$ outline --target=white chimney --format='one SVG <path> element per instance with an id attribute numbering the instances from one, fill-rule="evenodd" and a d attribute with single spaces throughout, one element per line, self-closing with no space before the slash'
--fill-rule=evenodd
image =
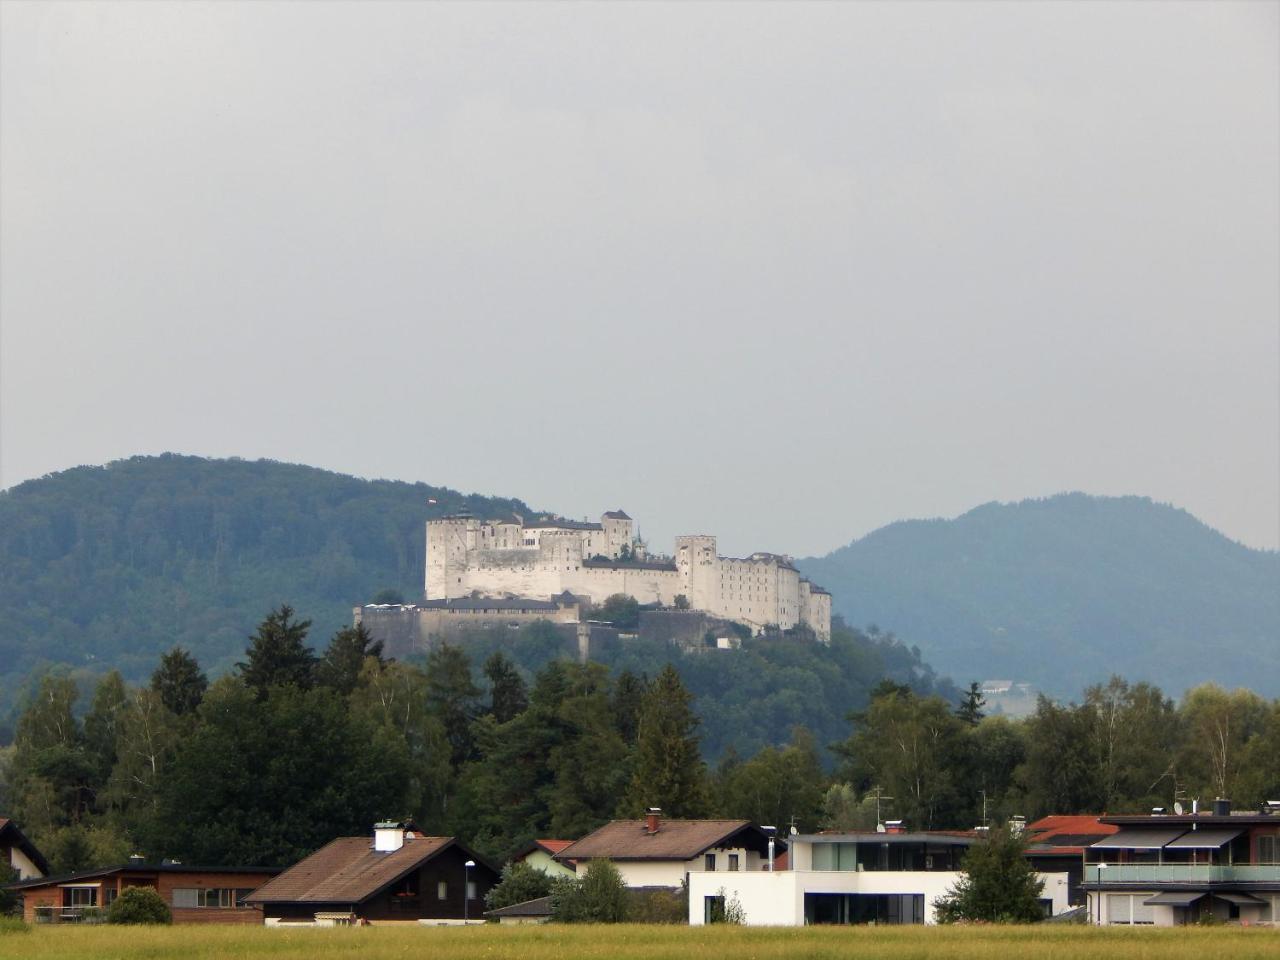
<path id="1" fill-rule="evenodd" d="M 374 825 L 374 851 L 391 852 L 400 849 L 404 842 L 405 832 L 400 822 L 382 822 Z"/>

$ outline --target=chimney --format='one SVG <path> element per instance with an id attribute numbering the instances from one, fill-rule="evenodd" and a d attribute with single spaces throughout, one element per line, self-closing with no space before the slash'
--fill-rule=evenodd
<path id="1" fill-rule="evenodd" d="M 401 848 L 405 838 L 405 832 L 400 822 L 381 822 L 374 825 L 374 850 L 380 852 L 392 852 Z"/>
<path id="2" fill-rule="evenodd" d="M 651 835 L 656 834 L 659 830 L 660 824 L 661 808 L 655 807 L 650 807 L 647 812 L 645 829 L 647 834 Z"/>
<path id="3" fill-rule="evenodd" d="M 1215 798 L 1213 802 L 1213 816 L 1229 816 L 1231 813 L 1231 800 L 1228 798 Z"/>

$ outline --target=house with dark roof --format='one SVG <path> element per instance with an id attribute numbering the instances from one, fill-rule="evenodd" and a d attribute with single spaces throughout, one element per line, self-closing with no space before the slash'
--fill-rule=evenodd
<path id="1" fill-rule="evenodd" d="M 499 879 L 499 867 L 451 837 L 423 836 L 411 825 L 390 822 L 375 824 L 373 837 L 339 837 L 261 887 L 247 901 L 261 908 L 266 924 L 314 926 L 413 923 L 446 924 L 482 921 L 485 894 Z"/>
<path id="2" fill-rule="evenodd" d="M 1280 924 L 1280 801 L 1269 802 L 1257 811 L 1232 811 L 1230 800 L 1215 800 L 1209 810 L 1169 814 L 1159 811 L 1137 816 L 1103 816 L 1101 822 L 1117 827 L 1115 832 L 1084 847 L 1084 887 L 1088 894 L 1089 918 L 1095 924 L 1173 926 L 1209 918 L 1225 922 Z"/>
<path id="3" fill-rule="evenodd" d="M 584 875 L 593 859 L 609 860 L 620 872 L 629 888 L 678 888 L 691 874 L 759 871 L 767 867 L 771 836 L 746 820 L 663 820 L 660 810 L 653 809 L 644 820 L 615 820 L 561 850 L 555 857 L 560 863 L 573 864 L 578 875 Z M 774 853 L 783 848 L 782 843 L 774 843 Z"/>
<path id="4" fill-rule="evenodd" d="M 19 880 L 27 880 L 43 877 L 50 872 L 49 865 L 46 859 L 30 840 L 25 836 L 14 821 L 8 818 L 0 817 L 0 863 L 8 865 L 16 873 Z M 8 880 L 7 876 L 0 876 L 0 880 Z"/>
<path id="5" fill-rule="evenodd" d="M 552 896 L 546 896 L 487 911 L 484 914 L 485 919 L 495 921 L 503 925 L 513 925 L 533 923 L 542 923 L 548 921 L 552 914 Z"/>
<path id="6" fill-rule="evenodd" d="M 9 888 L 22 894 L 24 919 L 30 923 L 64 923 L 97 922 L 104 918 L 105 911 L 122 891 L 131 887 L 150 887 L 156 890 L 170 908 L 175 923 L 262 923 L 262 912 L 245 901 L 252 892 L 280 872 L 276 867 L 245 867 L 192 866 L 172 861 L 148 863 L 141 857 L 134 857 L 126 864 L 33 879 L 12 884 Z"/>

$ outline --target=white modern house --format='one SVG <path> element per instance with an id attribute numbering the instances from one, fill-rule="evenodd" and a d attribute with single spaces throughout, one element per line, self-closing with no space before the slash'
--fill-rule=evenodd
<path id="1" fill-rule="evenodd" d="M 934 901 L 947 894 L 960 878 L 959 865 L 968 847 L 979 841 L 975 834 L 931 832 L 878 832 L 835 834 L 794 835 L 789 837 L 789 870 L 740 873 L 734 876 L 707 872 L 689 873 L 689 923 L 697 926 L 711 921 L 733 900 L 742 908 L 747 925 L 858 924 L 862 923 L 915 924 L 936 922 Z M 1065 873 L 1038 874 L 1044 882 L 1042 901 L 1047 917 L 1067 910 L 1069 883 Z"/>

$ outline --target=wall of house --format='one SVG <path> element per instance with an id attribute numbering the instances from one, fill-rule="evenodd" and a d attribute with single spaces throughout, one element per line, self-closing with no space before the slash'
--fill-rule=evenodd
<path id="1" fill-rule="evenodd" d="M 35 879 L 42 877 L 43 873 L 25 853 L 21 848 L 15 846 L 8 848 L 6 857 L 11 867 L 17 871 L 20 880 Z"/>
<path id="2" fill-rule="evenodd" d="M 538 849 L 526 856 L 523 861 L 532 867 L 552 877 L 572 877 L 576 875 L 574 868 L 561 863 L 555 860 L 543 850 Z"/>
<path id="3" fill-rule="evenodd" d="M 613 862 L 628 887 L 680 887 L 686 875 L 707 873 L 704 854 L 688 861 L 666 860 L 636 861 L 618 860 Z M 712 848 L 705 852 L 717 854 L 715 875 L 735 876 L 742 872 L 759 871 L 763 869 L 763 860 L 757 852 L 736 848 Z M 739 855 L 740 870 L 732 873 L 727 869 L 729 853 Z M 589 869 L 591 861 L 580 861 L 575 869 L 579 877 L 584 876 Z"/>
<path id="4" fill-rule="evenodd" d="M 804 898 L 806 894 L 862 894 L 867 895 L 908 894 L 923 895 L 925 899 L 925 924 L 936 923 L 935 900 L 945 896 L 960 878 L 959 872 L 889 871 L 815 871 L 797 869 L 779 872 L 747 872 L 739 874 L 689 873 L 689 923 L 697 926 L 704 922 L 705 897 L 719 895 L 722 887 L 726 896 L 736 898 L 743 908 L 749 925 L 771 925 L 800 926 L 804 924 Z M 1067 895 L 1068 885 L 1064 874 L 1040 874 L 1045 883 L 1043 896 L 1053 901 L 1052 911 L 1055 915 L 1068 909 Z"/>
<path id="5" fill-rule="evenodd" d="M 63 905 L 63 889 L 67 886 L 96 886 L 98 907 L 104 907 L 108 888 L 119 892 L 131 886 L 149 886 L 155 888 L 170 907 L 175 923 L 247 924 L 263 922 L 263 911 L 257 907 L 236 907 L 174 908 L 173 893 L 175 889 L 256 889 L 275 875 L 268 873 L 247 873 L 167 872 L 156 874 L 115 874 L 96 881 L 88 879 L 69 884 L 43 886 L 24 890 L 24 919 L 34 923 L 36 906 L 58 908 Z"/>

